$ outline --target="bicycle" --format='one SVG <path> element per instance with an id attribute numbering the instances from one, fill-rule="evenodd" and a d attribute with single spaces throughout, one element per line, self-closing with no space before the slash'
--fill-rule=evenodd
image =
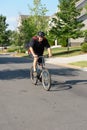
<path id="1" fill-rule="evenodd" d="M 37 75 L 38 76 L 34 77 L 33 72 L 33 65 L 31 66 L 30 73 L 30 78 L 33 84 L 36 85 L 37 85 L 38 81 L 40 81 L 42 83 L 43 87 L 46 91 L 49 91 L 51 87 L 51 76 L 47 68 L 45 68 L 45 60 L 44 56 L 39 56 L 38 59 L 37 66 L 36 67 Z M 41 58 L 41 63 L 40 61 Z"/>

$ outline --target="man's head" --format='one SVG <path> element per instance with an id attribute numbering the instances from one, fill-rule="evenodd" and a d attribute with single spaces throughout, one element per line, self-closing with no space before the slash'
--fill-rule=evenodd
<path id="1" fill-rule="evenodd" d="M 39 31 L 37 35 L 38 37 L 39 42 L 41 42 L 43 39 L 45 35 L 45 33 L 41 31 Z"/>

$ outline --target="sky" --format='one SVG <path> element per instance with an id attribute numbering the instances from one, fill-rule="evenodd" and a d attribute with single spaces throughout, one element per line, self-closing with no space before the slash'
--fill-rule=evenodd
<path id="1" fill-rule="evenodd" d="M 33 0 L 0 0 L 0 15 L 6 16 L 6 23 L 10 24 L 9 25 L 8 29 L 15 30 L 17 26 L 17 21 L 20 14 L 25 15 L 29 15 L 29 6 L 28 8 L 29 4 L 32 8 L 33 6 Z M 41 0 L 41 3 L 46 5 L 46 7 L 48 11 L 46 15 L 49 15 L 50 16 L 54 14 L 57 10 L 58 2 L 58 0 L 51 0 L 53 1 L 49 0 Z"/>

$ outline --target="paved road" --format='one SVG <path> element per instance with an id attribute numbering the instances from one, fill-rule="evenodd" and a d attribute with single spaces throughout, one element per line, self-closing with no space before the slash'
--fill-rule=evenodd
<path id="1" fill-rule="evenodd" d="M 32 62 L 28 59 L 21 58 L 11 57 L 8 55 L 0 55 L 0 130 L 86 130 L 87 128 L 87 72 L 82 71 L 74 69 L 67 68 L 48 64 L 47 66 L 52 76 L 52 87 L 50 91 L 48 93 L 45 89 L 44 91 L 40 83 L 38 86 L 33 86 L 30 81 L 29 76 L 29 71 L 31 63 Z"/>

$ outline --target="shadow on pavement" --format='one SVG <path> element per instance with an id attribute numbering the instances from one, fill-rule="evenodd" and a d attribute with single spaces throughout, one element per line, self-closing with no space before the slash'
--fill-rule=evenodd
<path id="1" fill-rule="evenodd" d="M 64 82 L 60 82 L 56 81 L 53 80 L 51 86 L 52 84 L 51 89 L 51 91 L 59 91 L 71 89 L 74 85 L 80 84 L 84 84 L 82 85 L 85 86 L 87 85 L 87 80 L 68 80 Z"/>
<path id="2" fill-rule="evenodd" d="M 87 80 L 85 79 L 78 79 L 78 75 L 80 74 L 80 71 L 75 69 L 67 68 L 58 68 L 56 69 L 52 68 L 54 69 L 49 69 L 49 73 L 50 71 L 52 81 L 51 84 L 52 88 L 51 86 L 51 91 L 59 91 L 71 89 L 74 85 L 81 84 L 86 85 L 87 84 Z"/>
<path id="3" fill-rule="evenodd" d="M 78 76 L 79 72 L 79 70 L 68 68 L 58 68 L 56 69 L 49 69 L 49 73 L 50 71 L 51 75 L 54 75 L 57 76 L 55 75 L 60 76 Z"/>
<path id="4" fill-rule="evenodd" d="M 33 61 L 28 58 L 18 57 L 0 57 L 0 64 L 6 64 L 17 63 L 21 64 L 19 63 L 31 63 Z"/>
<path id="5" fill-rule="evenodd" d="M 30 78 L 30 73 L 29 75 L 30 71 L 29 69 L 21 69 L 11 70 L 7 69 L 9 70 L 4 70 L 0 71 L 0 80 L 8 80 L 17 79 L 21 79 L 28 78 L 26 79 Z"/>
<path id="6" fill-rule="evenodd" d="M 12 70 L 12 65 L 10 70 L 10 68 L 9 68 L 8 64 L 21 64 L 32 63 L 32 60 L 28 58 L 22 57 L 11 57 L 7 55 L 7 58 L 5 54 L 5 56 L 2 55 L 0 58 L 0 63 L 1 65 L 4 64 L 8 66 L 8 69 L 6 69 L 0 70 L 0 80 L 7 80 L 16 79 L 20 79 L 29 78 L 29 71 L 31 70 L 27 69 L 22 68 L 24 69 L 16 69 L 18 68 L 14 69 L 13 67 L 14 70 Z"/>
<path id="7" fill-rule="evenodd" d="M 49 91 L 60 91 L 67 90 L 72 88 L 72 85 L 71 84 L 67 84 L 63 82 L 54 81 L 54 79 L 51 83 L 51 90 Z"/>

